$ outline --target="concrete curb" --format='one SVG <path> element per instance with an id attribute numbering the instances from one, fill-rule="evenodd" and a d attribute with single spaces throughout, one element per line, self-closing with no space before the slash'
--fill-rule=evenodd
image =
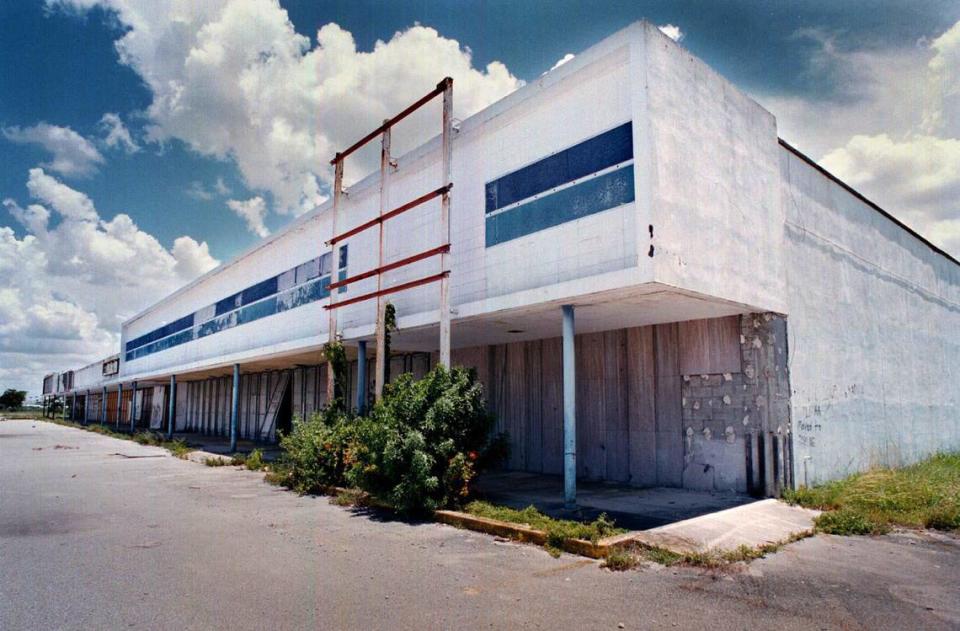
<path id="1" fill-rule="evenodd" d="M 434 513 L 436 520 L 449 525 L 512 539 L 518 541 L 545 545 L 548 540 L 547 533 L 524 525 L 471 515 L 463 512 L 448 510 L 439 510 Z M 637 532 L 631 532 L 602 539 L 595 543 L 587 540 L 575 539 L 565 539 L 561 547 L 567 552 L 595 559 L 605 558 L 611 550 L 626 547 L 633 543 Z"/>

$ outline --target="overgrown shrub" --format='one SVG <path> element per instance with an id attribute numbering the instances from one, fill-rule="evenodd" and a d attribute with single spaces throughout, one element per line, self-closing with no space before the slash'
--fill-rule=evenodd
<path id="1" fill-rule="evenodd" d="M 382 498 L 402 513 L 422 513 L 458 503 L 468 495 L 470 483 L 477 471 L 476 464 L 487 451 L 493 419 L 486 409 L 481 385 L 473 372 L 462 368 L 446 369 L 439 366 L 417 381 L 409 374 L 402 375 L 388 387 L 383 398 L 373 408 L 370 415 L 355 424 L 354 448 L 349 455 L 351 462 L 346 474 L 349 483 Z"/>
<path id="2" fill-rule="evenodd" d="M 329 486 L 343 484 L 347 452 L 351 447 L 356 421 L 351 415 L 335 407 L 328 407 L 305 419 L 295 418 L 290 434 L 281 437 L 280 443 L 283 453 L 277 472 L 282 476 L 281 483 L 300 493 L 320 492 Z"/>
<path id="3" fill-rule="evenodd" d="M 470 483 L 480 468 L 491 465 L 508 454 L 506 436 L 490 436 L 494 420 L 486 410 L 482 387 L 473 372 L 460 368 L 449 370 L 439 366 L 419 381 L 407 373 L 388 386 L 383 397 L 366 416 L 357 416 L 336 406 L 329 407 L 305 420 L 295 419 L 291 433 L 281 438 L 280 445 L 284 452 L 275 469 L 272 480 L 302 493 L 323 491 L 331 486 L 350 486 L 367 492 L 385 501 L 402 513 L 416 514 L 459 503 L 468 495 Z"/>

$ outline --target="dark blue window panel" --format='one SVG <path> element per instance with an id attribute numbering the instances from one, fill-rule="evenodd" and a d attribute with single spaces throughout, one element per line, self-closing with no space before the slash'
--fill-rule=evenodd
<path id="1" fill-rule="evenodd" d="M 242 308 L 237 312 L 237 325 L 254 321 L 277 313 L 277 299 L 275 296 Z"/>
<path id="2" fill-rule="evenodd" d="M 240 306 L 240 300 L 241 294 L 238 293 L 215 303 L 215 314 L 220 315 L 233 310 Z"/>
<path id="3" fill-rule="evenodd" d="M 279 294 L 279 275 L 262 281 L 213 305 L 214 317 L 196 327 L 196 338 L 204 337 L 232 327 L 315 301 L 329 297 L 330 271 L 330 252 L 287 271 L 295 276 L 296 286 Z M 195 312 L 127 343 L 125 347 L 127 360 L 135 359 L 194 339 Z M 348 249 L 345 244 L 340 250 L 340 268 L 338 274 L 340 280 L 346 279 L 347 273 Z M 317 273 L 326 267 L 325 276 L 316 280 Z M 182 335 L 171 334 L 184 330 Z M 344 293 L 348 289 L 344 287 L 339 290 Z"/>
<path id="4" fill-rule="evenodd" d="M 529 165 L 486 184 L 486 199 L 485 208 L 487 213 L 522 200 L 555 187 L 633 158 L 632 133 L 632 124 L 629 122 Z"/>
<path id="5" fill-rule="evenodd" d="M 171 334 L 193 326 L 194 322 L 194 313 L 186 316 L 126 343 L 125 350 L 131 350 L 167 336 Z"/>
<path id="6" fill-rule="evenodd" d="M 486 246 L 489 247 L 545 229 L 634 201 L 634 189 L 633 166 L 629 165 L 609 173 L 582 181 L 578 184 L 506 211 L 486 218 Z"/>
<path id="7" fill-rule="evenodd" d="M 241 292 L 241 305 L 247 305 L 266 297 L 277 293 L 277 277 L 273 277 L 261 282 L 246 289 Z"/>

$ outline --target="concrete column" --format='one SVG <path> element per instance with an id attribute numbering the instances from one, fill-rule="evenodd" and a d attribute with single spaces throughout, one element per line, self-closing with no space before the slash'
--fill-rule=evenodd
<path id="1" fill-rule="evenodd" d="M 356 398 L 356 408 L 359 414 L 364 414 L 367 400 L 367 385 L 368 381 L 367 374 L 367 359 L 366 355 L 367 349 L 367 342 L 361 339 L 358 343 L 357 391 Z"/>
<path id="2" fill-rule="evenodd" d="M 106 386 L 103 386 L 101 396 L 100 425 L 103 426 L 105 422 L 107 414 L 107 390 Z"/>
<path id="3" fill-rule="evenodd" d="M 564 500 L 566 508 L 574 508 L 576 504 L 576 410 L 575 393 L 576 389 L 575 372 L 575 322 L 573 305 L 563 305 L 562 346 L 563 390 L 564 465 Z"/>
<path id="4" fill-rule="evenodd" d="M 119 430 L 119 426 L 122 413 L 122 398 L 123 392 L 122 383 L 118 383 L 118 396 L 117 409 L 116 422 L 115 424 L 116 430 Z"/>
<path id="5" fill-rule="evenodd" d="M 130 411 L 130 429 L 131 433 L 134 433 L 135 429 L 136 407 L 137 381 L 132 381 L 132 391 Z"/>
<path id="6" fill-rule="evenodd" d="M 175 375 L 171 375 L 169 389 L 168 414 L 168 428 L 167 435 L 168 439 L 172 439 L 175 426 L 176 400 L 176 380 Z"/>
<path id="7" fill-rule="evenodd" d="M 235 452 L 237 448 L 239 392 L 240 382 L 240 368 L 239 364 L 234 364 L 233 370 L 232 400 L 230 422 L 230 453 Z"/>

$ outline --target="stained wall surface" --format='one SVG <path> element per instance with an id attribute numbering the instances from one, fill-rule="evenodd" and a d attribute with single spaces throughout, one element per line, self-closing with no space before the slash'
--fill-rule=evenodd
<path id="1" fill-rule="evenodd" d="M 811 484 L 875 466 L 902 465 L 938 451 L 960 450 L 960 266 L 921 241 L 787 148 L 780 150 L 783 204 L 786 213 L 785 242 L 790 368 L 797 482 Z"/>

